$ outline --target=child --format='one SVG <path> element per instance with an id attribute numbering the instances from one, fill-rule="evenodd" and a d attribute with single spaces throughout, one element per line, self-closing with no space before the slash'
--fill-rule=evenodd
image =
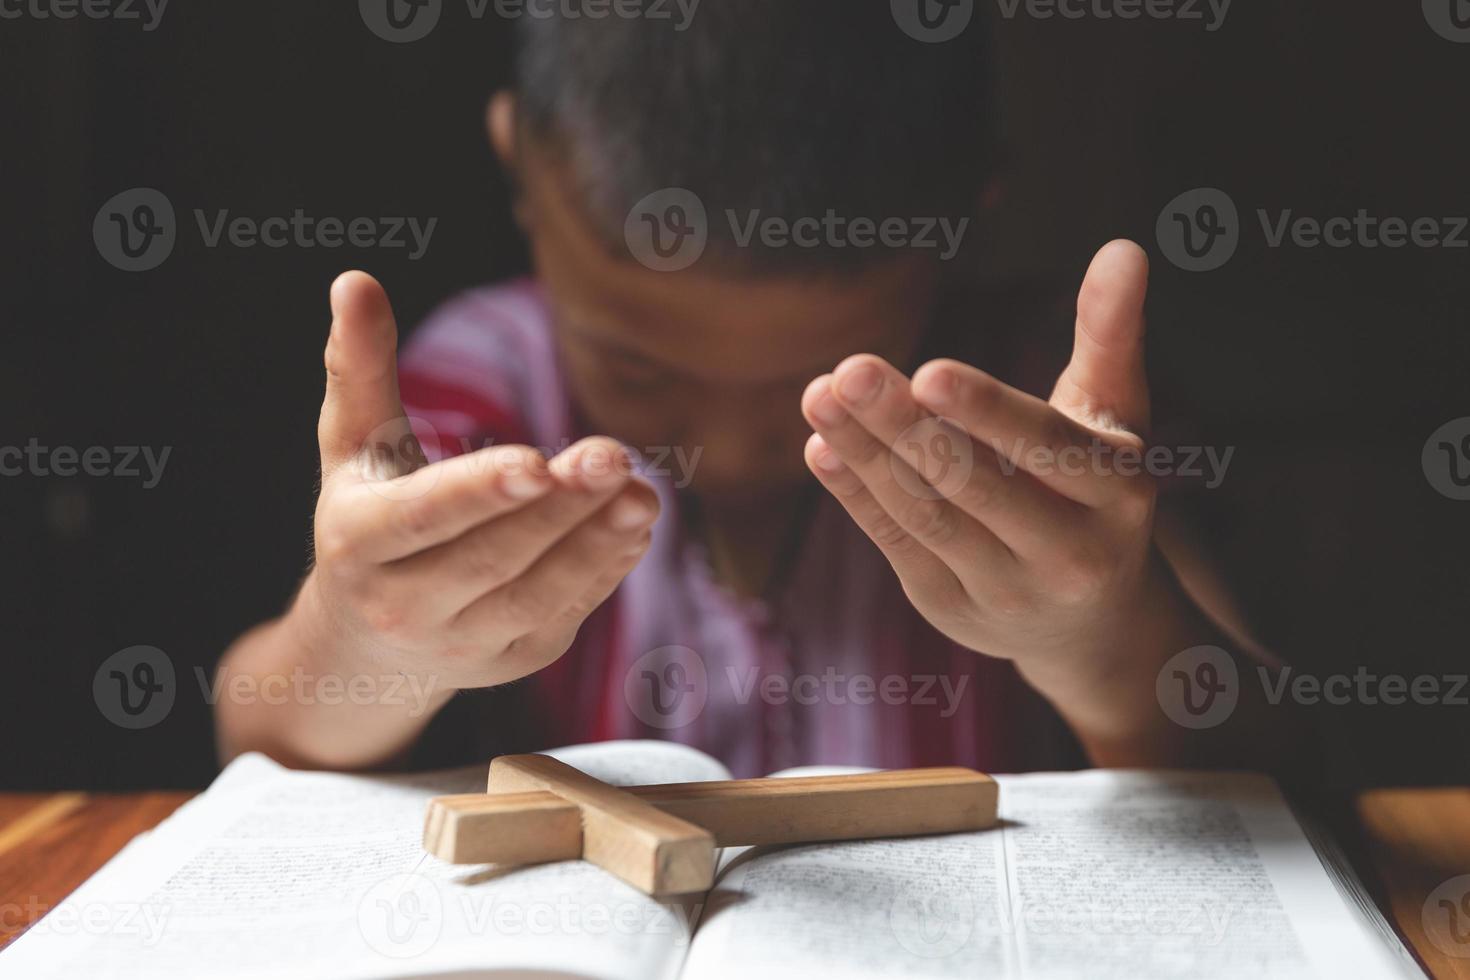
<path id="1" fill-rule="evenodd" d="M 1146 258 L 1131 242 L 1105 245 L 1088 270 L 1078 298 L 1074 350 L 1048 401 L 998 381 L 1023 371 L 1030 334 L 995 305 L 956 304 L 958 268 L 902 231 L 927 221 L 958 229 L 980 199 L 989 166 L 975 29 L 949 44 L 925 45 L 902 33 L 885 3 L 748 0 L 703 7 L 682 31 L 654 21 L 527 18 L 517 25 L 515 91 L 496 95 L 487 114 L 493 145 L 517 185 L 517 217 L 530 241 L 537 278 L 475 292 L 449 304 L 416 334 L 395 371 L 396 330 L 386 295 L 366 274 L 347 273 L 333 285 L 314 565 L 287 614 L 242 636 L 221 664 L 226 675 L 336 677 L 362 696 L 220 700 L 222 754 L 259 749 L 295 765 L 343 768 L 455 762 L 603 737 L 665 737 L 700 745 L 744 777 L 795 764 L 962 764 L 1003 771 L 1092 760 L 1097 765 L 1239 765 L 1262 769 L 1282 757 L 1281 719 L 1248 696 L 1227 723 L 1201 731 L 1173 724 L 1161 709 L 1155 681 L 1171 656 L 1204 644 L 1231 645 L 1155 533 L 1155 490 L 1148 476 L 1109 463 L 1139 449 L 1150 418 L 1142 348 Z M 706 234 L 705 254 L 681 272 L 646 267 L 636 259 L 641 223 L 654 235 Z M 659 197 L 666 188 L 690 190 L 707 212 L 702 227 Z M 766 234 L 768 217 L 781 217 L 792 234 Z M 893 234 L 860 236 L 859 217 Z"/>

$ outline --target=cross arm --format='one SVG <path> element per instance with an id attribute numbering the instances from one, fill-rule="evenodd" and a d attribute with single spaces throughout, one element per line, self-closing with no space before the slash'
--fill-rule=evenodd
<path id="1" fill-rule="evenodd" d="M 717 846 L 792 843 L 922 835 L 979 830 L 995 825 L 999 790 L 992 778 L 968 769 L 947 767 L 847 775 L 685 783 L 623 788 L 615 792 L 685 824 L 707 831 Z M 560 778 L 564 769 L 599 788 L 612 789 L 568 767 L 534 762 L 530 775 L 522 763 L 507 763 L 506 759 L 539 759 L 544 757 L 501 757 L 492 766 L 491 788 L 516 792 L 439 797 L 431 802 L 425 825 L 425 849 L 449 862 L 518 864 L 588 857 L 581 808 L 548 773 Z M 618 836 L 617 826 L 603 823 L 600 832 Z"/>

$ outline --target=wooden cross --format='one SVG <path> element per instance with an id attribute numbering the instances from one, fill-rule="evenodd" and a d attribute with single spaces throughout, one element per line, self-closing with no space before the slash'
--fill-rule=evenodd
<path id="1" fill-rule="evenodd" d="M 937 834 L 985 829 L 995 824 L 999 789 L 990 777 L 958 767 L 900 770 L 851 775 L 715 781 L 617 788 L 546 755 L 498 756 L 490 765 L 487 793 L 437 797 L 428 803 L 423 848 L 448 863 L 522 865 L 584 858 L 652 896 L 705 891 L 713 886 L 716 849 L 725 846 L 780 844 Z"/>

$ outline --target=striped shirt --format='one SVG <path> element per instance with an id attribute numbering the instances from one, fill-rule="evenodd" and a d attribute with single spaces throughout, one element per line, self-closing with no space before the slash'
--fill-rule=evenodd
<path id="1" fill-rule="evenodd" d="M 1074 750 L 1055 716 L 1006 663 L 963 649 L 934 630 L 911 606 L 887 561 L 836 502 L 822 493 L 779 594 L 769 601 L 736 596 L 715 580 L 703 545 L 684 530 L 677 470 L 644 457 L 645 473 L 664 505 L 648 552 L 607 602 L 588 618 L 565 657 L 532 677 L 495 692 L 463 694 L 436 722 L 416 762 L 447 764 L 492 753 L 608 739 L 657 738 L 687 743 L 717 757 L 740 778 L 808 764 L 892 767 L 952 764 L 999 772 L 1071 763 Z M 431 460 L 492 444 L 527 444 L 552 454 L 583 437 L 555 348 L 550 310 L 536 282 L 523 280 L 470 292 L 441 307 L 412 337 L 399 361 L 402 398 Z"/>

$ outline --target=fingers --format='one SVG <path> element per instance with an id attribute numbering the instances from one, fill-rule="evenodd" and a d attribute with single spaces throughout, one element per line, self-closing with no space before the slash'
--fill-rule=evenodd
<path id="1" fill-rule="evenodd" d="M 614 454 L 626 452 L 611 440 L 599 438 L 579 442 L 550 462 L 554 490 L 514 512 L 478 525 L 456 538 L 392 564 L 386 571 L 397 586 L 421 596 L 421 601 L 432 605 L 445 617 L 455 616 L 488 593 L 516 581 L 559 543 L 618 497 L 619 506 L 603 513 L 605 530 L 619 532 L 629 539 L 646 528 L 658 514 L 657 497 L 647 485 L 632 479 L 629 469 L 613 462 Z M 608 538 L 609 547 L 617 545 L 615 533 Z"/>
<path id="2" fill-rule="evenodd" d="M 527 569 L 465 607 L 454 619 L 452 628 L 472 635 L 496 635 L 514 639 L 539 630 L 553 630 L 579 620 L 594 607 L 586 603 L 611 590 L 647 547 L 650 528 L 659 513 L 656 496 L 648 486 L 636 482 L 589 518 L 575 526 L 537 557 Z"/>
<path id="3" fill-rule="evenodd" d="M 920 543 L 885 510 L 868 489 L 862 480 L 825 441 L 821 435 L 813 433 L 806 446 L 805 459 L 810 469 L 884 555 L 902 580 L 927 594 L 940 595 L 957 587 L 957 577 L 934 553 Z"/>
<path id="4" fill-rule="evenodd" d="M 969 433 L 934 417 L 937 413 L 915 401 L 908 378 L 884 361 L 870 354 L 847 358 L 834 372 L 833 393 L 854 420 L 897 458 L 892 463 L 902 489 L 912 495 L 944 499 L 980 523 L 1014 552 L 1032 551 L 1059 533 L 1075 530 L 1081 517 L 1076 508 L 1040 486 L 1025 473 L 1002 470 L 996 455 L 983 443 L 977 446 Z M 910 471 L 919 478 L 908 480 Z"/>
<path id="5" fill-rule="evenodd" d="M 568 649 L 585 619 L 606 601 L 647 552 L 652 536 L 646 531 L 642 538 L 620 558 L 613 559 L 587 591 L 542 626 L 514 640 L 495 661 L 495 673 L 508 681 L 528 675 L 552 663 Z M 488 684 L 502 683 L 492 678 Z"/>
<path id="6" fill-rule="evenodd" d="M 324 477 L 356 454 L 373 431 L 404 416 L 397 387 L 396 364 L 397 331 L 391 307 L 382 286 L 364 272 L 349 272 L 338 278 L 331 288 L 333 323 L 325 352 L 326 390 L 318 430 Z"/>
<path id="7" fill-rule="evenodd" d="M 1142 249 L 1131 241 L 1119 240 L 1106 244 L 1094 257 L 1079 293 L 1073 356 L 1057 383 L 1052 402 L 1090 424 L 1123 427 L 1143 432 L 1149 424 L 1149 397 L 1144 358 L 1145 306 L 1148 278 L 1148 260 Z"/>
<path id="8" fill-rule="evenodd" d="M 371 643 L 408 653 L 416 651 L 443 664 L 461 661 L 467 687 L 506 682 L 544 665 L 564 651 L 582 617 L 606 598 L 647 547 L 660 506 L 653 488 L 633 476 L 632 454 L 612 439 L 592 438 L 576 444 L 549 463 L 528 447 L 497 447 L 428 466 L 396 481 L 342 481 L 324 491 L 317 522 L 319 580 L 337 596 L 345 627 L 362 629 Z"/>
<path id="9" fill-rule="evenodd" d="M 823 441 L 852 470 L 876 503 L 905 532 L 952 567 L 973 567 L 978 563 L 1014 561 L 1008 548 L 986 526 L 937 494 L 925 493 L 925 483 L 889 446 L 867 430 L 834 393 L 832 376 L 824 376 L 811 383 L 803 398 L 803 412 Z M 905 418 L 917 417 L 917 409 L 910 400 L 908 410 L 900 409 L 891 381 L 867 377 L 857 379 L 875 383 L 864 392 L 854 386 L 848 396 L 862 402 L 865 412 L 890 411 Z"/>
<path id="10" fill-rule="evenodd" d="M 555 485 L 547 462 L 537 450 L 522 446 L 495 446 L 432 464 L 390 483 L 371 481 L 350 482 L 326 488 L 316 530 L 318 558 L 376 564 L 398 560 L 453 540 L 475 527 L 519 510 L 552 491 Z"/>
<path id="11" fill-rule="evenodd" d="M 1141 447 L 1142 440 L 1132 434 L 1099 432 L 1091 429 L 1041 399 L 1008 386 L 984 372 L 956 361 L 942 360 L 927 363 L 916 372 L 910 388 L 916 400 L 929 411 L 955 420 L 1008 467 L 1021 470 L 1066 498 L 1094 507 L 1103 506 L 1129 491 L 1127 478 L 1120 476 L 1116 467 L 1088 464 L 1123 446 Z"/>
<path id="12" fill-rule="evenodd" d="M 536 632 L 553 637 L 560 637 L 564 634 L 574 634 L 585 618 L 606 601 L 647 552 L 652 542 L 652 530 L 643 531 L 621 555 L 615 553 L 586 590 L 558 613 L 547 625 Z"/>

